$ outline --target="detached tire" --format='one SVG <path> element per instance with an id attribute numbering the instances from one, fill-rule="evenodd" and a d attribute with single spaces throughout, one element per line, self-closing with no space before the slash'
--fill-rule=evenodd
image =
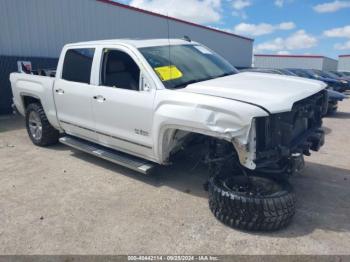
<path id="1" fill-rule="evenodd" d="M 34 103 L 27 106 L 25 119 L 26 121 L 26 128 L 29 136 L 31 140 L 35 145 L 44 147 L 45 146 L 49 146 L 57 143 L 59 136 L 59 131 L 54 128 L 49 122 L 44 111 L 42 106 L 38 103 Z"/>
<path id="2" fill-rule="evenodd" d="M 210 209 L 217 219 L 223 223 L 231 227 L 243 230 L 252 231 L 274 231 L 286 227 L 291 221 L 295 213 L 295 197 L 292 191 L 292 187 L 289 183 L 272 180 L 264 177 L 250 176 L 251 183 L 248 185 L 248 179 L 244 176 L 236 176 L 232 175 L 223 177 L 221 176 L 212 177 L 209 181 L 209 205 Z"/>

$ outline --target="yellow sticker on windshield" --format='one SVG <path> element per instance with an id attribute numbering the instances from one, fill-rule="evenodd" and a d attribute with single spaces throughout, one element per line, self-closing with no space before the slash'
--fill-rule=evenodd
<path id="1" fill-rule="evenodd" d="M 154 68 L 154 69 L 157 73 L 162 81 L 166 81 L 173 80 L 180 78 L 184 75 L 182 73 L 176 66 L 172 65 L 169 65 L 171 66 L 166 66 Z"/>

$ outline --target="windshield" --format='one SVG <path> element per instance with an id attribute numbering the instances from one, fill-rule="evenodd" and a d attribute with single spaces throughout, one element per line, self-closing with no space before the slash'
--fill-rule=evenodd
<path id="1" fill-rule="evenodd" d="M 309 73 L 305 70 L 299 69 L 288 69 L 288 71 L 290 71 L 298 76 L 306 78 L 314 78 L 314 76 Z"/>
<path id="2" fill-rule="evenodd" d="M 334 71 L 329 72 L 331 73 L 338 76 L 339 77 L 343 77 L 344 75 L 342 73 Z"/>
<path id="3" fill-rule="evenodd" d="M 285 75 L 292 76 L 298 76 L 296 74 L 286 69 L 279 69 L 280 72 Z"/>
<path id="4" fill-rule="evenodd" d="M 339 76 L 332 72 L 325 72 L 326 76 L 327 74 L 329 78 L 331 78 L 338 79 L 339 77 Z"/>
<path id="5" fill-rule="evenodd" d="M 173 45 L 171 46 L 161 46 L 141 48 L 139 50 L 154 70 L 166 88 L 170 88 L 171 89 L 184 87 L 189 84 L 216 78 L 234 74 L 238 72 L 232 65 L 221 57 L 205 47 L 200 45 Z"/>
<path id="6" fill-rule="evenodd" d="M 313 70 L 313 71 L 316 75 L 317 77 L 330 78 L 334 78 L 332 77 L 328 74 L 327 73 L 320 70 Z"/>

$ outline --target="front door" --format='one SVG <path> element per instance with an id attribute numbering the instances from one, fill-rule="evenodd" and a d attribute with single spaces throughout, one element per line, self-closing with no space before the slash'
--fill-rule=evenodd
<path id="1" fill-rule="evenodd" d="M 93 88 L 90 84 L 90 80 L 94 50 L 93 48 L 82 48 L 80 49 L 68 49 L 65 55 L 62 71 L 62 76 L 55 81 L 54 91 L 54 95 L 58 118 L 61 126 L 65 131 L 68 134 L 94 141 L 98 140 L 94 129 L 95 125 L 92 112 Z"/>
<path id="2" fill-rule="evenodd" d="M 100 85 L 94 87 L 94 97 L 92 105 L 98 138 L 100 143 L 119 150 L 141 156 L 152 158 L 153 154 L 152 124 L 153 122 L 153 105 L 155 94 L 155 90 L 150 83 L 146 76 L 141 72 L 140 68 L 131 54 L 124 50 L 108 49 L 102 50 L 102 57 L 100 81 Z"/>

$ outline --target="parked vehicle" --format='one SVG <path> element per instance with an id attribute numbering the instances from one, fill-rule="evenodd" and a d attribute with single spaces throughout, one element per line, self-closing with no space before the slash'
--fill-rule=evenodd
<path id="1" fill-rule="evenodd" d="M 321 81 L 325 82 L 329 87 L 331 89 L 338 92 L 344 92 L 347 88 L 347 86 L 343 83 L 337 80 L 331 78 L 325 77 L 320 76 L 317 72 L 313 71 L 313 69 L 302 69 L 288 68 L 288 70 L 292 72 L 301 77 L 318 80 Z"/>
<path id="2" fill-rule="evenodd" d="M 313 70 L 317 75 L 322 77 L 327 78 L 333 79 L 338 81 L 343 85 L 345 90 L 350 89 L 350 82 L 346 79 L 342 77 L 338 77 L 337 75 L 330 72 L 323 71 L 319 70 Z"/>
<path id="3" fill-rule="evenodd" d="M 338 102 L 343 101 L 343 100 L 348 97 L 339 92 L 332 90 L 327 87 L 328 101 L 328 109 L 326 113 L 326 114 L 330 115 L 336 113 L 338 109 Z M 255 72 L 270 73 L 275 74 L 293 76 L 299 76 L 286 69 L 273 69 L 257 68 L 253 68 L 251 69 L 246 69 L 243 71 L 248 72 L 250 71 Z"/>
<path id="4" fill-rule="evenodd" d="M 180 151 L 184 153 L 192 151 L 207 165 L 210 175 L 208 184 L 210 209 L 219 220 L 230 226 L 250 230 L 276 230 L 289 224 L 295 212 L 295 198 L 287 178 L 301 170 L 304 164 L 303 155 L 310 155 L 310 151 L 318 151 L 324 143 L 324 132 L 322 128 L 322 116 L 327 108 L 327 95 L 324 83 L 305 79 L 255 73 L 240 73 L 225 60 L 208 48 L 196 42 L 166 39 L 162 40 L 108 40 L 64 45 L 59 60 L 55 78 L 21 73 L 12 73 L 10 77 L 15 105 L 20 113 L 25 115 L 27 131 L 32 142 L 39 146 L 49 146 L 59 142 L 146 174 L 158 165 L 170 165 Z"/>
<path id="5" fill-rule="evenodd" d="M 336 76 L 340 79 L 345 79 L 343 80 L 349 81 L 350 79 L 350 73 L 348 74 L 345 73 L 347 72 L 330 71 L 327 71 L 327 73 L 331 73 L 331 74 Z"/>

